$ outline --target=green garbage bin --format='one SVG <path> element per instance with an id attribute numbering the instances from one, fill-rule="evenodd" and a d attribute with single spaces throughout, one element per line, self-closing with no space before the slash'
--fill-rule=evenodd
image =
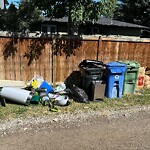
<path id="1" fill-rule="evenodd" d="M 140 68 L 140 64 L 135 61 L 132 61 L 127 60 L 123 61 L 120 61 L 118 62 L 126 64 L 127 68 L 125 73 L 124 82 L 123 90 L 123 94 L 133 94 L 135 91 L 137 81 L 139 68 Z"/>

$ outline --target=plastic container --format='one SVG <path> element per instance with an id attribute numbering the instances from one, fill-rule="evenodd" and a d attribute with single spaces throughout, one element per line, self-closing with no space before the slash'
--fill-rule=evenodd
<path id="1" fill-rule="evenodd" d="M 104 76 L 105 66 L 102 61 L 92 60 L 91 60 L 85 59 L 87 60 L 83 60 L 79 65 L 80 70 L 82 78 L 82 82 L 81 84 L 82 90 L 83 88 L 88 96 L 89 100 L 95 100 L 95 95 L 94 97 L 97 87 L 97 85 L 104 87 L 104 83 L 105 82 L 101 82 L 104 81 Z M 99 93 L 100 91 L 101 95 L 104 95 L 105 91 L 104 93 L 105 90 L 100 90 L 104 88 L 99 88 Z M 98 84 L 100 83 L 103 83 L 102 85 Z"/>
<path id="2" fill-rule="evenodd" d="M 58 91 L 58 93 L 65 90 L 66 89 L 66 85 L 63 83 L 62 83 L 54 89 L 54 92 L 57 93 Z"/>
<path id="3" fill-rule="evenodd" d="M 48 96 L 46 95 L 42 97 L 41 98 L 41 102 L 43 106 L 49 105 L 50 100 Z"/>
<path id="4" fill-rule="evenodd" d="M 106 65 L 107 70 L 106 77 L 106 87 L 105 96 L 109 98 L 121 98 L 122 96 L 123 89 L 124 79 L 124 74 L 126 70 L 126 65 L 118 62 L 111 62 L 107 64 Z"/>
<path id="5" fill-rule="evenodd" d="M 39 104 L 40 100 L 40 96 L 38 95 L 33 95 L 30 101 L 30 104 Z"/>
<path id="6" fill-rule="evenodd" d="M 46 90 L 46 94 L 47 94 L 52 91 L 53 91 L 53 90 L 52 86 L 45 81 L 41 83 L 43 84 L 40 85 L 40 88 L 45 88 Z"/>
<path id="7" fill-rule="evenodd" d="M 40 86 L 44 81 L 43 77 L 39 75 L 35 75 L 31 80 L 29 83 L 30 83 L 30 86 L 31 84 L 33 88 L 39 88 Z"/>
<path id="8" fill-rule="evenodd" d="M 80 71 L 82 76 L 86 78 L 88 78 L 88 81 L 90 78 L 93 82 L 93 80 L 98 80 L 96 79 L 100 80 L 102 79 L 104 70 L 104 66 L 103 62 L 95 60 L 83 60 L 79 65 Z"/>
<path id="9" fill-rule="evenodd" d="M 138 73 L 140 66 L 140 64 L 134 61 L 124 60 L 126 61 L 118 61 L 121 63 L 126 65 L 127 67 L 125 74 L 124 80 L 123 93 L 124 94 L 133 94 L 135 91 L 137 81 L 138 77 Z"/>
<path id="10" fill-rule="evenodd" d="M 69 98 L 67 97 L 69 96 L 63 95 L 59 96 L 55 99 L 56 104 L 60 106 L 65 106 L 67 103 Z"/>
<path id="11" fill-rule="evenodd" d="M 30 99 L 33 97 L 30 95 L 30 91 L 29 91 L 15 87 L 3 87 L 0 93 L 1 97 L 3 97 L 7 99 L 11 100 L 15 102 L 17 102 L 21 104 L 28 105 L 30 101 Z"/>

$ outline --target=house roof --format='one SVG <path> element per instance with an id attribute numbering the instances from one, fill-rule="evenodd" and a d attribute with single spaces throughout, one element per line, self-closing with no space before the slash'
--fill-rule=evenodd
<path id="1" fill-rule="evenodd" d="M 44 18 L 44 21 L 50 21 L 63 22 L 67 23 L 68 21 L 68 17 L 64 17 L 62 18 L 51 18 L 53 19 L 49 18 Z"/>
<path id="2" fill-rule="evenodd" d="M 125 27 L 134 28 L 149 29 L 149 27 L 139 25 L 125 22 L 114 20 L 105 18 L 102 18 L 98 19 L 95 23 L 95 24 L 109 26 L 114 26 Z M 55 18 L 51 18 L 53 19 L 47 18 L 45 18 L 44 21 L 51 21 L 62 22 L 67 23 L 68 21 L 68 17 L 65 17 L 61 18 L 57 18 L 59 19 Z M 91 22 L 93 21 L 89 21 L 87 22 Z"/>
<path id="3" fill-rule="evenodd" d="M 115 20 L 104 18 L 103 18 L 99 19 L 99 20 L 95 22 L 97 24 L 111 26 L 116 26 L 125 27 L 140 28 L 150 28 L 148 27 L 139 25 L 125 22 Z"/>

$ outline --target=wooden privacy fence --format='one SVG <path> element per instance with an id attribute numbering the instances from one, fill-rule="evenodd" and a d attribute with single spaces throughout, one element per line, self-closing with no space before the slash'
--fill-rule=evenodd
<path id="1" fill-rule="evenodd" d="M 48 38 L 26 38 L 0 37 L 0 80 L 17 80 L 28 81 L 32 79 L 34 75 L 41 75 L 48 82 L 53 83 L 57 82 L 64 81 L 74 72 L 79 71 L 78 64 L 84 59 L 89 59 L 100 60 L 106 63 L 111 61 L 124 60 L 134 60 L 141 64 L 143 67 L 150 66 L 150 39 L 139 39 L 127 38 L 129 39 L 121 38 L 112 38 L 92 37 L 86 38 L 88 37 L 72 38 L 71 37 L 63 38 L 64 37 L 58 38 L 54 37 Z"/>

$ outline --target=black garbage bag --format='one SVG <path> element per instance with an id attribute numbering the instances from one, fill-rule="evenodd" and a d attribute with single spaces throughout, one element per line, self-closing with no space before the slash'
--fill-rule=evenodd
<path id="1" fill-rule="evenodd" d="M 86 94 L 84 90 L 74 85 L 73 85 L 70 91 L 70 96 L 74 101 L 82 103 L 89 103 L 88 95 Z"/>

